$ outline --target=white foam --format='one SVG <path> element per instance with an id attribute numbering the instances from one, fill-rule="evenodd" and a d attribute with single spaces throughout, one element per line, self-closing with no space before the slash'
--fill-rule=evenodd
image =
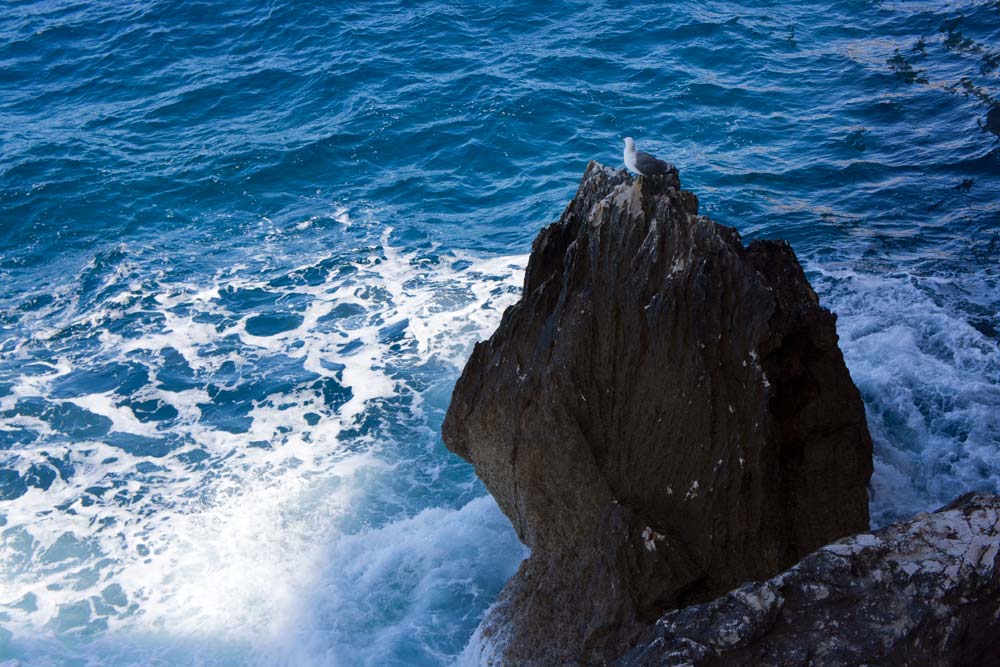
<path id="1" fill-rule="evenodd" d="M 373 529 L 355 525 L 369 510 L 369 488 L 391 488 L 379 479 L 404 480 L 414 469 L 438 480 L 445 470 L 440 461 L 407 461 L 407 437 L 425 438 L 419 456 L 437 440 L 412 372 L 436 364 L 452 378 L 475 340 L 488 334 L 515 297 L 526 257 L 442 256 L 435 261 L 392 247 L 387 230 L 372 254 L 359 256 L 350 275 L 330 269 L 323 283 L 287 280 L 277 287 L 254 268 L 235 266 L 199 282 L 168 282 L 161 273 L 144 282 L 135 280 L 136 266 L 112 269 L 103 284 L 109 294 L 101 304 L 82 303 L 70 284 L 56 292 L 57 306 L 44 313 L 7 356 L 16 368 L 39 363 L 44 372 L 20 373 L 0 405 L 6 413 L 28 398 L 75 406 L 111 422 L 109 434 L 85 440 L 64 436 L 45 418 L 27 414 L 0 417 L 0 431 L 33 430 L 38 436 L 5 464 L 23 474 L 52 457 L 72 459 L 74 470 L 68 481 L 57 478 L 46 491 L 34 487 L 4 506 L 5 538 L 0 547 L 0 604 L 34 596 L 35 610 L 5 607 L 10 647 L 38 664 L 74 659 L 86 664 L 149 664 L 155 659 L 184 664 L 244 664 L 254 655 L 262 665 L 294 653 L 299 664 L 330 664 L 331 650 L 352 657 L 342 664 L 374 664 L 372 646 L 350 638 L 363 637 L 364 617 L 351 615 L 368 595 L 363 585 L 387 591 L 404 580 L 412 584 L 411 613 L 400 626 L 386 620 L 379 641 L 401 640 L 415 626 L 432 627 L 439 584 L 485 606 L 522 555 L 510 527 L 491 501 L 474 501 L 462 510 L 428 510 Z M 266 379 L 269 367 L 292 363 L 302 367 L 268 395 L 250 394 L 245 427 L 234 433 L 205 418 L 213 407 L 211 384 L 232 391 Z M 110 363 L 144 367 L 149 380 L 125 397 L 111 390 L 53 399 L 55 385 L 78 371 L 98 370 Z M 250 334 L 245 325 L 254 312 L 232 310 L 225 296 L 241 290 L 272 292 L 276 303 L 291 302 L 302 324 L 269 337 Z M 168 456 L 153 457 L 113 444 L 118 434 L 180 443 Z M 197 386 L 162 386 L 169 349 L 183 357 Z M 149 401 L 174 407 L 177 417 L 143 422 L 127 401 Z M 350 396 L 341 405 L 330 404 L 315 386 L 315 377 L 335 380 Z M 448 648 L 427 637 L 429 650 L 458 652 L 477 619 L 466 618 Z M 100 601 L 107 586 L 116 585 L 128 603 L 120 608 Z M 320 254 L 284 275 L 319 270 L 330 259 Z M 364 582 L 340 576 L 351 566 L 366 571 Z M 128 328 L 108 326 L 119 319 L 147 315 Z M 345 305 L 357 314 L 344 321 L 329 319 Z M 419 493 L 411 497 L 377 499 L 382 503 L 419 502 Z M 303 650 L 292 650 L 285 637 L 303 638 Z M 332 626 L 313 623 L 313 614 L 325 614 Z M 346 226 L 351 222 L 346 209 L 333 216 Z M 330 637 L 339 637 L 337 648 L 319 646 Z M 206 457 L 202 463 L 182 458 L 190 453 Z M 484 576 L 490 578 L 490 593 L 480 590 Z"/>
<path id="2" fill-rule="evenodd" d="M 379 529 L 333 539 L 316 559 L 315 584 L 301 602 L 298 613 L 287 617 L 286 627 L 274 635 L 274 645 L 258 652 L 256 663 L 267 665 L 307 666 L 312 665 L 369 665 L 373 667 L 398 661 L 404 648 L 415 662 L 442 661 L 462 647 L 479 618 L 473 613 L 451 621 L 452 628 L 428 627 L 428 619 L 449 617 L 458 609 L 484 608 L 526 555 L 492 497 L 481 497 L 458 510 L 439 508 L 425 510 L 416 516 Z"/>
<path id="3" fill-rule="evenodd" d="M 811 267 L 821 274 L 817 286 L 828 306 L 838 314 L 838 333 L 847 364 L 866 401 L 869 425 L 875 442 L 875 470 L 871 485 L 872 525 L 879 526 L 943 505 L 961 493 L 972 490 L 998 491 L 1000 480 L 1000 347 L 966 322 L 966 317 L 935 297 L 935 279 L 919 279 L 906 275 L 882 275 L 860 272 L 844 267 Z"/>

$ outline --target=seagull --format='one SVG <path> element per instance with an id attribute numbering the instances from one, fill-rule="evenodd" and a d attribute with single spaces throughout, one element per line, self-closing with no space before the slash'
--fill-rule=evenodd
<path id="1" fill-rule="evenodd" d="M 658 174 L 663 174 L 677 169 L 673 165 L 657 158 L 650 154 L 642 151 L 637 151 L 632 137 L 625 138 L 624 162 L 627 168 L 633 172 L 645 176 L 650 176 Z"/>

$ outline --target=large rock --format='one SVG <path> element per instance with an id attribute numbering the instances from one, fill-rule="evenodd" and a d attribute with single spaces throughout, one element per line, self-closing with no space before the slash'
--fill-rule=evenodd
<path id="1" fill-rule="evenodd" d="M 834 316 L 821 306 L 788 244 L 757 240 L 745 248 L 737 232 L 697 214 L 697 197 L 681 189 L 677 174 L 634 179 L 591 162 L 572 202 L 557 222 L 542 230 L 533 245 L 521 300 L 507 311 L 492 338 L 477 345 L 458 383 L 442 430 L 448 448 L 470 461 L 531 552 L 479 629 L 485 661 L 521 665 L 589 664 L 616 657 L 665 611 L 716 597 L 746 581 L 767 579 L 828 542 L 868 528 L 867 484 L 872 469 L 870 440 L 862 403 L 838 350 Z"/>
<path id="2" fill-rule="evenodd" d="M 1000 496 L 969 494 L 931 515 L 924 514 L 872 534 L 860 534 L 820 549 L 787 572 L 771 580 L 742 587 L 710 603 L 688 607 L 665 615 L 639 646 L 615 663 L 616 667 L 668 667 L 781 666 L 785 667 L 887 665 L 940 667 L 959 666 L 994 667 L 1000 665 Z"/>

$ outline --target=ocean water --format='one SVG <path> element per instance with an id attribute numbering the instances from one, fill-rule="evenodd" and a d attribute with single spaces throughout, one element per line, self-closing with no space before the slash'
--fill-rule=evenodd
<path id="1" fill-rule="evenodd" d="M 940 505 L 964 490 L 1000 490 L 1000 1 L 884 1 L 604 3 L 308 2 L 7 0 L 0 8 L 0 665 L 448 665 L 458 658 L 483 613 L 526 553 L 468 465 L 447 453 L 438 433 L 454 382 L 474 341 L 489 335 L 517 293 L 532 238 L 565 207 L 589 159 L 620 166 L 623 136 L 676 163 L 707 214 L 750 238 L 781 237 L 791 241 L 825 305 L 835 311 L 846 361 L 863 395 L 876 445 L 871 504 L 876 527 Z"/>

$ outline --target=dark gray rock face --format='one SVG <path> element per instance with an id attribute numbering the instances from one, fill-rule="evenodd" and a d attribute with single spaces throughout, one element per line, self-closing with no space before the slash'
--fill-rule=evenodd
<path id="1" fill-rule="evenodd" d="M 868 528 L 867 483 L 872 470 L 871 443 L 860 395 L 851 380 L 838 347 L 834 316 L 821 307 L 789 245 L 759 240 L 745 247 L 736 231 L 698 215 L 696 196 L 681 189 L 677 173 L 634 179 L 591 162 L 576 195 L 559 221 L 542 230 L 534 243 L 520 302 L 508 310 L 493 337 L 477 345 L 458 383 L 442 430 L 448 448 L 470 461 L 532 552 L 479 628 L 486 663 L 521 665 L 597 664 L 618 656 L 665 611 L 711 599 L 745 582 L 769 578 L 826 543 Z"/>
<path id="2" fill-rule="evenodd" d="M 1000 496 L 968 494 L 934 514 L 924 514 L 877 532 L 858 535 L 820 549 L 780 576 L 764 582 L 748 584 L 711 602 L 665 614 L 639 645 L 615 663 L 615 667 L 742 666 L 816 666 L 905 665 L 914 667 L 995 666 L 1000 664 Z"/>

